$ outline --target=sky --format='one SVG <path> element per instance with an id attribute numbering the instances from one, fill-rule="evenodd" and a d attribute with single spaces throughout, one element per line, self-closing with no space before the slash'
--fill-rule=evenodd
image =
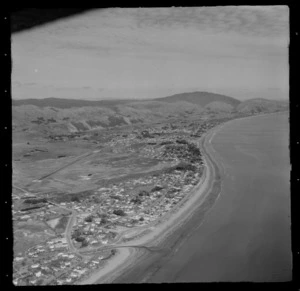
<path id="1" fill-rule="evenodd" d="M 289 10 L 287 6 L 220 6 L 216 7 L 122 8 L 97 9 L 21 32 L 12 34 L 12 99 L 58 97 L 56 98 L 92 99 L 133 98 L 139 99 L 163 97 L 184 92 L 205 91 L 223 94 L 242 100 L 253 98 L 288 99 L 289 83 L 288 48 L 289 44 Z"/>

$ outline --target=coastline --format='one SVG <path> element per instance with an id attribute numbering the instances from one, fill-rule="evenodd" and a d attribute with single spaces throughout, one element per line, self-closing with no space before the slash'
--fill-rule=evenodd
<path id="1" fill-rule="evenodd" d="M 160 223 L 152 232 L 140 238 L 135 239 L 127 243 L 124 243 L 123 246 L 128 245 L 128 249 L 124 247 L 120 248 L 116 248 L 117 252 L 115 256 L 107 262 L 103 268 L 93 274 L 88 278 L 78 283 L 79 285 L 94 284 L 110 283 L 120 276 L 124 269 L 130 268 L 131 265 L 148 252 L 137 247 L 140 245 L 155 246 L 156 246 L 164 241 L 175 231 L 181 227 L 184 223 L 201 205 L 205 200 L 210 192 L 215 176 L 216 171 L 213 166 L 211 158 L 204 148 L 207 143 L 211 141 L 211 136 L 222 127 L 223 123 L 221 126 L 218 126 L 207 132 L 204 136 L 199 139 L 199 143 L 201 150 L 205 152 L 204 155 L 205 166 L 204 175 L 200 181 L 181 203 L 175 213 L 172 211 L 163 218 L 164 221 Z M 135 248 L 130 246 L 138 246 Z M 169 219 L 166 218 L 170 215 Z"/>
<path id="2" fill-rule="evenodd" d="M 183 204 L 176 208 L 176 212 L 172 211 L 164 217 L 164 221 L 157 226 L 151 233 L 123 244 L 123 248 L 116 248 L 117 252 L 115 256 L 107 262 L 103 268 L 97 271 L 88 278 L 78 283 L 79 285 L 93 284 L 111 283 L 135 267 L 135 265 L 147 257 L 148 251 L 138 248 L 138 246 L 146 245 L 148 247 L 167 244 L 172 244 L 167 242 L 170 236 L 172 241 L 172 233 L 179 232 L 182 225 L 193 216 L 197 211 L 200 215 L 201 222 L 205 219 L 205 215 L 213 206 L 221 194 L 221 172 L 223 171 L 222 164 L 216 161 L 215 152 L 211 145 L 211 142 L 217 132 L 221 130 L 224 125 L 235 120 L 255 117 L 257 116 L 248 116 L 246 117 L 230 120 L 212 129 L 199 139 L 199 144 L 204 157 L 205 165 L 204 177 L 199 182 L 184 199 Z M 147 281 L 152 274 L 145 276 L 142 282 Z M 180 242 L 181 245 L 187 237 L 183 237 Z M 175 251 L 180 247 L 176 246 L 175 250 L 170 251 Z M 197 228 L 203 223 L 198 223 Z"/>

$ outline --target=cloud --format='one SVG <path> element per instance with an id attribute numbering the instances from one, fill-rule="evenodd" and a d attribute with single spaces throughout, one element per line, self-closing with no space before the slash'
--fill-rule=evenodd
<path id="1" fill-rule="evenodd" d="M 227 86 L 253 86 L 262 88 L 266 86 L 276 86 L 285 71 L 282 64 L 287 63 L 287 49 L 289 12 L 287 7 L 282 6 L 234 7 L 223 7 L 147 8 L 135 9 L 123 8 L 96 10 L 73 18 L 69 18 L 13 37 L 12 47 L 13 63 L 13 80 L 25 84 L 33 81 L 40 86 L 44 86 L 49 92 L 53 89 L 67 91 L 63 88 L 71 88 L 77 94 L 81 93 L 98 94 L 98 88 L 104 88 L 103 94 L 108 91 L 122 97 L 124 87 L 135 92 L 139 87 L 148 97 L 150 88 L 182 88 L 206 86 L 210 84 L 215 88 Z M 29 94 L 32 86 L 24 85 Z M 35 68 L 39 68 L 39 74 L 34 73 Z"/>
<path id="2" fill-rule="evenodd" d="M 138 28 L 145 28 L 149 27 L 160 28 L 180 27 L 187 28 L 193 27 L 200 30 L 207 30 L 221 32 L 234 32 L 242 34 L 265 36 L 277 36 L 286 35 L 288 31 L 289 12 L 286 6 L 228 6 L 224 7 L 198 7 L 170 8 L 155 8 L 133 9 L 126 9 L 125 13 L 134 19 Z"/>

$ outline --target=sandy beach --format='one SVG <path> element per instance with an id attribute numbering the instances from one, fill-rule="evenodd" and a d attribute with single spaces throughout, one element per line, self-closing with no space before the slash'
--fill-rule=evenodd
<path id="1" fill-rule="evenodd" d="M 133 267 L 136 263 L 148 251 L 137 247 L 140 246 L 155 247 L 166 241 L 171 233 L 179 229 L 190 216 L 192 216 L 193 212 L 199 208 L 205 200 L 210 192 L 215 176 L 216 169 L 210 156 L 207 151 L 207 147 L 216 132 L 221 129 L 222 125 L 220 125 L 210 131 L 198 141 L 202 150 L 204 161 L 206 166 L 202 177 L 199 183 L 194 187 L 183 201 L 178 205 L 179 207 L 167 214 L 163 219 L 163 221 L 153 228 L 152 232 L 141 237 L 133 240 L 127 243 L 122 244 L 122 248 L 118 248 L 115 256 L 109 260 L 103 268 L 97 271 L 88 278 L 78 283 L 81 285 L 110 283 L 122 274 L 125 269 L 127 270 Z M 129 246 L 137 246 L 136 248 Z"/>

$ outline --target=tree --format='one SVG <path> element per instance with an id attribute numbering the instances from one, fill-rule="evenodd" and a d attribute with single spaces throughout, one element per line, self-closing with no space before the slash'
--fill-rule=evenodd
<path id="1" fill-rule="evenodd" d="M 188 142 L 186 140 L 182 139 L 177 139 L 176 142 L 180 144 L 188 144 Z"/>
<path id="2" fill-rule="evenodd" d="M 116 209 L 112 212 L 116 215 L 121 216 L 125 216 L 126 215 L 124 211 L 120 209 Z"/>
<path id="3" fill-rule="evenodd" d="M 131 203 L 132 202 L 136 204 L 141 204 L 142 201 L 141 200 L 139 197 L 134 197 L 136 198 L 131 199 Z"/>
<path id="4" fill-rule="evenodd" d="M 156 186 L 150 191 L 153 192 L 154 192 L 162 190 L 164 188 L 161 186 Z"/>
<path id="5" fill-rule="evenodd" d="M 93 217 L 91 215 L 87 217 L 86 217 L 85 221 L 88 222 L 92 222 L 93 221 Z"/>
<path id="6" fill-rule="evenodd" d="M 85 238 L 82 242 L 82 245 L 80 246 L 84 247 L 88 246 L 88 243 Z"/>
<path id="7" fill-rule="evenodd" d="M 78 196 L 73 196 L 71 199 L 72 202 L 80 202 L 80 200 Z"/>
<path id="8" fill-rule="evenodd" d="M 77 229 L 75 230 L 74 231 L 72 235 L 72 239 L 73 238 L 76 240 L 78 240 L 76 239 L 82 235 L 82 232 L 78 229 Z"/>
<path id="9" fill-rule="evenodd" d="M 82 244 L 85 240 L 85 238 L 81 236 L 77 237 L 74 239 L 78 242 L 82 242 Z"/>
<path id="10" fill-rule="evenodd" d="M 106 218 L 101 218 L 100 224 L 102 224 L 102 225 L 107 223 L 108 222 Z"/>

